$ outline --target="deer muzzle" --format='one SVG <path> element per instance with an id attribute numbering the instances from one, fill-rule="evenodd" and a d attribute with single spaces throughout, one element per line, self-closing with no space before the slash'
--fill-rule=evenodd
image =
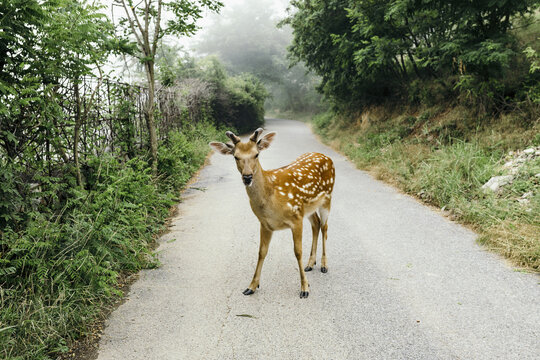
<path id="1" fill-rule="evenodd" d="M 242 175 L 242 178 L 243 182 L 246 186 L 250 186 L 252 184 L 253 176 L 252 174 L 248 175 Z"/>

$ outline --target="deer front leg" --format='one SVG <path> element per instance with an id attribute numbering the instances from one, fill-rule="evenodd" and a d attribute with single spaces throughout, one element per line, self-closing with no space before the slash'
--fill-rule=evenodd
<path id="1" fill-rule="evenodd" d="M 260 240 L 259 255 L 257 264 L 255 272 L 251 283 L 247 289 L 243 291 L 243 295 L 252 295 L 259 286 L 261 272 L 264 260 L 268 251 L 269 244 L 273 233 L 273 231 L 266 229 L 261 223 L 260 232 Z"/>
<path id="2" fill-rule="evenodd" d="M 294 252 L 297 259 L 298 264 L 300 273 L 301 287 L 300 298 L 307 298 L 309 295 L 309 286 L 302 263 L 302 219 L 296 223 L 292 230 L 294 246 Z"/>

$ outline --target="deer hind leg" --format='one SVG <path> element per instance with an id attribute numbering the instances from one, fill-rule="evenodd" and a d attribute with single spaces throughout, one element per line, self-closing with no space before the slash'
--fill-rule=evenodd
<path id="1" fill-rule="evenodd" d="M 309 216 L 309 220 L 311 224 L 313 237 L 311 251 L 309 260 L 307 265 L 304 271 L 311 271 L 313 267 L 316 263 L 316 259 L 317 245 L 319 233 L 321 225 L 320 218 L 316 212 Z"/>
<path id="2" fill-rule="evenodd" d="M 243 291 L 243 295 L 252 295 L 259 286 L 260 280 L 260 276 L 264 260 L 268 251 L 268 249 L 273 232 L 273 231 L 266 229 L 261 223 L 260 234 L 260 243 L 258 260 L 255 272 L 251 283 L 247 289 Z"/>
<path id="3" fill-rule="evenodd" d="M 326 252 L 327 228 L 328 230 L 328 218 L 331 206 L 331 198 L 329 197 L 325 203 L 319 209 L 321 226 L 322 238 L 322 247 L 321 268 L 321 272 L 326 273 L 328 272 L 328 268 Z"/>
<path id="4" fill-rule="evenodd" d="M 298 263 L 299 269 L 300 274 L 301 286 L 300 298 L 307 298 L 309 295 L 309 286 L 302 263 L 302 232 L 303 228 L 302 223 L 302 218 L 292 227 L 293 240 L 294 244 L 294 252 Z"/>

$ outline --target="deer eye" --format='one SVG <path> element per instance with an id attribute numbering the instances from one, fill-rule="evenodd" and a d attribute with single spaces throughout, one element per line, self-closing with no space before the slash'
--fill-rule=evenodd
<path id="1" fill-rule="evenodd" d="M 254 157 L 254 158 L 258 158 L 259 154 L 257 153 Z"/>
<path id="2" fill-rule="evenodd" d="M 234 156 L 235 160 L 238 160 L 236 161 L 241 160 L 236 156 Z"/>

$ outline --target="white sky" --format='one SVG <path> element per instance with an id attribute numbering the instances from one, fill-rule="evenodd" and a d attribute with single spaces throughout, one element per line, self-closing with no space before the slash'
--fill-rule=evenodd
<path id="1" fill-rule="evenodd" d="M 243 4 L 241 6 L 247 7 L 251 4 L 261 1 L 259 0 L 221 0 L 224 4 L 224 5 L 219 14 L 210 13 L 198 23 L 201 28 L 192 38 L 183 39 L 177 40 L 179 44 L 183 45 L 189 49 L 193 49 L 193 48 L 206 29 L 211 28 L 214 21 L 218 18 L 227 19 L 227 15 L 230 14 L 230 10 L 237 5 Z M 289 0 L 272 0 L 272 9 L 278 18 L 283 18 L 286 14 L 286 9 L 289 3 Z"/>
<path id="2" fill-rule="evenodd" d="M 163 40 L 170 45 L 176 44 L 181 46 L 193 53 L 197 43 L 206 29 L 210 28 L 218 16 L 219 18 L 226 19 L 227 15 L 231 13 L 231 9 L 237 5 L 241 5 L 245 7 L 254 4 L 262 0 L 220 0 L 225 4 L 218 15 L 208 11 L 206 15 L 197 23 L 201 28 L 195 35 L 190 38 L 180 38 L 168 37 Z M 114 0 L 97 0 L 108 7 L 104 10 L 108 17 L 118 22 L 119 18 L 124 14 L 123 9 L 118 6 L 113 6 Z M 272 3 L 272 9 L 278 19 L 286 16 L 286 9 L 289 4 L 289 0 L 274 0 L 266 2 Z M 126 67 L 123 59 L 111 58 L 110 65 L 105 68 L 105 72 L 110 72 L 114 75 L 119 76 L 122 68 Z M 130 74 L 124 72 L 122 75 L 125 81 L 129 81 L 134 80 Z M 172 15 L 163 14 L 163 20 L 165 20 Z M 132 67 L 133 65 L 128 66 Z"/>

